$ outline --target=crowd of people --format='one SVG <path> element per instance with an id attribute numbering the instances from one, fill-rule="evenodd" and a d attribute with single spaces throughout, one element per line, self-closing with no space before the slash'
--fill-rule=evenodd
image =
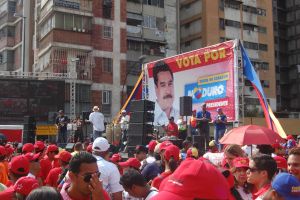
<path id="1" fill-rule="evenodd" d="M 214 199 L 245 200 L 255 199 L 274 200 L 289 199 L 293 200 L 300 199 L 300 147 L 290 134 L 285 143 L 253 146 L 250 153 L 248 146 L 242 147 L 236 144 L 226 145 L 220 150 L 219 145 L 213 140 L 208 143 L 208 151 L 203 154 L 188 140 L 184 141 L 181 149 L 170 141 L 159 142 L 155 140 L 150 141 L 146 146 L 136 145 L 134 156 L 125 159 L 122 153 L 112 152 L 111 144 L 103 137 L 96 137 L 93 143 L 88 144 L 76 143 L 72 153 L 53 144 L 47 144 L 42 141 L 36 141 L 35 144 L 27 143 L 20 148 L 16 148 L 6 140 L 5 135 L 0 135 L 0 199 L 25 199 L 34 200 L 38 199 L 69 200 L 85 199 L 142 200 L 163 200 L 167 199 L 178 200 Z"/>

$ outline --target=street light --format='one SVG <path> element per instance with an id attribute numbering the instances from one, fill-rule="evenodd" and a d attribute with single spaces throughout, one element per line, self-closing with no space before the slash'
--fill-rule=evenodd
<path id="1" fill-rule="evenodd" d="M 26 17 L 21 14 L 17 13 L 14 13 L 14 17 L 17 17 L 22 18 L 22 60 L 21 58 L 22 64 L 22 72 L 25 72 L 25 21 Z"/>

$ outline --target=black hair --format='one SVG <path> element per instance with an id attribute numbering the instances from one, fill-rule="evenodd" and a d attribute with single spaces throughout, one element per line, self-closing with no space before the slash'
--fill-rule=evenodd
<path id="1" fill-rule="evenodd" d="M 252 158 L 253 162 L 254 160 L 255 165 L 258 170 L 266 170 L 268 174 L 268 179 L 271 181 L 277 170 L 277 164 L 275 160 L 269 155 L 263 154 L 259 154 L 253 157 Z"/>
<path id="2" fill-rule="evenodd" d="M 148 148 L 142 145 L 137 145 L 135 151 L 136 154 L 142 153 L 143 152 L 147 154 L 148 152 Z"/>
<path id="3" fill-rule="evenodd" d="M 132 168 L 129 168 L 123 175 L 120 179 L 120 183 L 124 188 L 128 188 L 128 189 L 132 188 L 133 185 L 141 186 L 143 187 L 147 185 L 147 183 L 143 175 L 138 171 Z"/>
<path id="4" fill-rule="evenodd" d="M 274 150 L 272 146 L 270 145 L 257 145 L 257 148 L 261 154 L 265 154 L 270 155 L 275 152 L 274 151 Z"/>
<path id="5" fill-rule="evenodd" d="M 178 166 L 178 162 L 172 157 L 171 157 L 168 162 L 169 167 L 172 173 L 176 170 Z"/>
<path id="6" fill-rule="evenodd" d="M 82 151 L 84 152 L 80 152 L 74 155 L 69 164 L 69 171 L 73 172 L 74 173 L 79 173 L 80 171 L 80 167 L 82 163 L 91 164 L 91 163 L 95 163 L 97 162 L 96 158 L 89 153 Z"/>
<path id="7" fill-rule="evenodd" d="M 61 195 L 55 188 L 51 187 L 43 186 L 44 187 L 40 187 L 34 190 L 27 196 L 26 200 L 37 200 L 44 199 L 59 200 L 63 200 L 62 196 Z"/>
<path id="8" fill-rule="evenodd" d="M 172 77 L 173 80 L 173 73 L 168 65 L 163 61 L 159 61 L 157 62 L 156 62 L 153 68 L 153 76 L 155 85 L 157 86 L 158 80 L 158 73 L 161 72 L 170 72 L 170 73 Z"/>
<path id="9" fill-rule="evenodd" d="M 81 142 L 77 142 L 74 146 L 74 151 L 77 150 L 77 151 L 81 151 L 83 148 L 82 143 Z"/>

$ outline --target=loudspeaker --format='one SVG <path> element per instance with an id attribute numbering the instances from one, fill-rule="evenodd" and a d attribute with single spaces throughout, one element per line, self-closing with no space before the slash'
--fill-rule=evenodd
<path id="1" fill-rule="evenodd" d="M 151 141 L 152 137 L 148 136 L 148 134 L 152 134 L 154 130 L 154 126 L 152 124 L 134 123 L 129 123 L 129 127 L 127 133 L 127 145 L 130 146 L 142 145 L 146 145 Z"/>
<path id="2" fill-rule="evenodd" d="M 199 151 L 201 154 L 202 156 L 205 152 L 205 137 L 202 135 L 193 135 L 192 138 L 192 142 Z"/>
<path id="3" fill-rule="evenodd" d="M 154 120 L 154 113 L 152 112 L 132 112 L 130 116 L 130 123 L 144 123 L 153 122 Z"/>
<path id="4" fill-rule="evenodd" d="M 32 116 L 24 116 L 23 131 L 23 133 L 22 140 L 24 144 L 27 143 L 34 143 L 35 141 L 36 132 L 35 134 L 36 128 L 36 122 L 34 117 Z"/>
<path id="5" fill-rule="evenodd" d="M 72 152 L 74 147 L 75 143 L 67 143 L 65 147 L 65 150 L 69 151 L 67 152 Z"/>
<path id="6" fill-rule="evenodd" d="M 133 100 L 135 101 L 131 101 L 130 106 L 130 112 L 143 111 L 154 111 L 155 107 L 155 102 L 154 102 L 147 100 Z"/>
<path id="7" fill-rule="evenodd" d="M 154 129 L 154 126 L 151 124 L 135 123 L 129 123 L 129 126 L 127 134 L 128 136 L 133 135 L 143 135 L 152 134 Z"/>
<path id="8" fill-rule="evenodd" d="M 82 114 L 82 119 L 84 120 L 88 120 L 89 118 L 90 112 L 88 111 L 83 111 Z"/>
<path id="9" fill-rule="evenodd" d="M 184 96 L 180 97 L 180 115 L 183 116 L 191 116 L 192 114 L 192 97 L 188 96 Z"/>

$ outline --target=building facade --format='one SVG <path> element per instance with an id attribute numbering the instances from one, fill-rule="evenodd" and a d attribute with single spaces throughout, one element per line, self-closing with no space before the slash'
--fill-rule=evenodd
<path id="1" fill-rule="evenodd" d="M 274 9 L 274 29 L 275 39 L 274 37 L 275 45 L 276 69 L 277 92 L 278 110 L 281 114 L 290 116 L 295 114 L 295 117 L 299 118 L 300 106 L 300 1 L 296 0 L 284 0 L 282 1 L 276 0 L 273 1 Z M 290 112 L 295 112 L 294 114 Z"/>
<path id="2" fill-rule="evenodd" d="M 42 0 L 36 2 L 35 10 L 36 30 L 34 37 L 34 41 L 35 61 L 33 71 L 38 72 L 65 73 L 75 69 L 77 75 L 76 86 L 76 113 L 80 114 L 84 111 L 90 111 L 92 105 L 98 105 L 106 117 L 108 122 L 120 110 L 121 94 L 121 81 L 126 72 L 126 1 L 98 0 L 78 0 L 74 1 L 56 0 Z M 67 102 L 64 106 L 67 114 L 69 106 L 68 102 L 70 98 L 69 94 L 66 89 L 65 98 Z"/>
<path id="3" fill-rule="evenodd" d="M 147 62 L 161 59 L 165 57 L 176 55 L 179 51 L 178 42 L 179 44 L 179 24 L 178 11 L 179 1 L 169 0 L 127 0 L 127 70 L 127 74 L 124 81 L 124 85 L 127 85 L 127 95 L 130 94 L 135 84 L 142 69 L 142 64 Z"/>
<path id="4" fill-rule="evenodd" d="M 31 35 L 33 34 L 33 16 L 34 0 L 29 0 L 23 3 L 23 1 L 19 0 L 2 0 L 0 3 L 0 67 L 0 71 L 30 71 L 33 63 L 32 39 Z M 23 43 L 23 35 L 25 39 Z"/>
<path id="5" fill-rule="evenodd" d="M 273 27 L 272 1 L 266 0 L 221 0 L 217 1 L 203 0 L 180 0 L 180 43 L 181 51 L 184 52 L 232 39 L 240 39 L 246 49 L 259 77 L 268 100 L 273 110 L 276 110 L 276 91 L 274 46 Z M 255 115 L 260 113 L 259 107 L 259 101 L 256 96 L 255 92 L 249 81 L 245 80 L 243 90 L 244 95 L 245 115 Z"/>

